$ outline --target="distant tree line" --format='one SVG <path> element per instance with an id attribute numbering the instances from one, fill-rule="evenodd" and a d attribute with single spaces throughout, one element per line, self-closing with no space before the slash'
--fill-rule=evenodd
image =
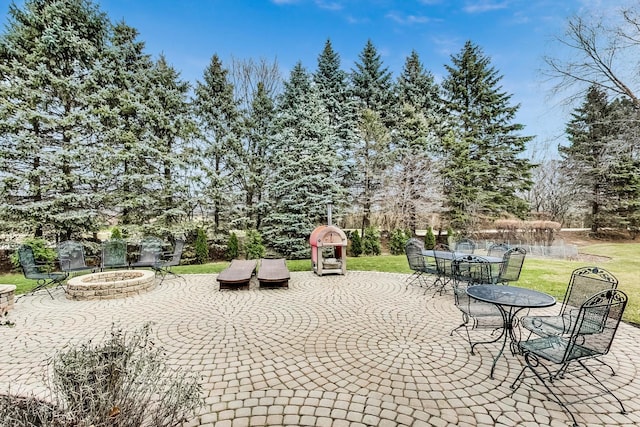
<path id="1" fill-rule="evenodd" d="M 469 234 L 488 221 L 501 217 L 524 217 L 529 213 L 533 190 L 532 163 L 522 156 L 531 137 L 522 134 L 523 126 L 513 121 L 518 108 L 500 85 L 501 77 L 480 47 L 468 41 L 446 67 L 447 74 L 439 85 L 414 50 L 395 79 L 369 39 L 350 72 L 343 71 L 339 56 L 327 39 L 312 73 L 299 62 L 284 79 L 276 62 L 233 59 L 225 66 L 216 53 L 193 88 L 161 54 L 156 60 L 147 53 L 136 29 L 123 22 L 114 23 L 89 0 L 26 0 L 22 8 L 10 5 L 8 24 L 0 42 L 0 230 L 64 239 L 101 230 L 109 223 L 123 228 L 152 227 L 174 231 L 203 225 L 213 234 L 225 234 L 234 229 L 259 231 L 271 251 L 293 258 L 308 256 L 308 236 L 315 226 L 326 222 L 326 204 L 333 201 L 335 218 L 362 231 L 373 224 L 386 229 L 449 228 Z"/>

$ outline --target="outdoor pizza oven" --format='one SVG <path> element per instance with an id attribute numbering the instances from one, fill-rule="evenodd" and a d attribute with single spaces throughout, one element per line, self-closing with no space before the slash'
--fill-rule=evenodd
<path id="1" fill-rule="evenodd" d="M 347 238 L 345 233 L 338 227 L 331 225 L 331 206 L 329 205 L 328 225 L 323 225 L 314 229 L 310 236 L 311 255 L 313 270 L 318 276 L 329 274 L 346 274 L 346 260 Z"/>

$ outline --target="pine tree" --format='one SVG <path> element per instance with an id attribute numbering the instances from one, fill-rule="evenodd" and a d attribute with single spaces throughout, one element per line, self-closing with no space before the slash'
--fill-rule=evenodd
<path id="1" fill-rule="evenodd" d="M 439 88 L 430 72 L 426 70 L 420 60 L 418 53 L 414 50 L 406 60 L 401 74 L 398 78 L 396 85 L 396 95 L 398 106 L 408 104 L 414 107 L 418 112 L 422 113 L 430 126 L 433 127 L 441 121 L 439 114 L 441 107 L 441 102 L 439 94 Z"/>
<path id="2" fill-rule="evenodd" d="M 445 112 L 450 123 L 450 130 L 443 136 L 442 145 L 444 156 L 443 173 L 447 215 L 452 226 L 467 233 L 478 227 L 478 219 L 491 218 L 505 212 L 523 216 L 528 210 L 526 203 L 516 195 L 530 186 L 530 171 L 532 166 L 527 159 L 520 157 L 531 137 L 518 135 L 524 126 L 513 122 L 518 106 L 510 105 L 511 95 L 504 92 L 499 84 L 502 78 L 490 64 L 490 60 L 477 45 L 467 42 L 459 54 L 451 57 L 452 65 L 446 65 L 448 75 L 443 82 Z"/>
<path id="3" fill-rule="evenodd" d="M 268 94 L 263 83 L 258 81 L 256 92 L 254 95 L 250 110 L 244 114 L 243 128 L 244 136 L 242 143 L 237 146 L 234 174 L 235 181 L 239 182 L 245 198 L 244 209 L 244 220 L 236 225 L 257 229 L 261 228 L 263 218 L 267 210 L 267 204 L 264 193 L 264 187 L 270 170 L 265 163 L 270 151 L 271 133 L 276 112 L 274 102 Z"/>
<path id="4" fill-rule="evenodd" d="M 190 88 L 189 83 L 181 79 L 177 70 L 168 64 L 164 55 L 160 55 L 152 70 L 147 104 L 150 113 L 148 117 L 150 127 L 146 143 L 150 145 L 154 153 L 152 174 L 153 178 L 152 187 L 147 190 L 154 194 L 154 205 L 147 208 L 153 212 L 156 221 L 171 228 L 185 219 L 192 202 L 189 197 L 188 189 L 189 183 L 181 179 L 185 170 L 190 167 L 193 159 L 189 144 L 195 132 L 195 125 L 192 118 L 188 95 Z"/>
<path id="5" fill-rule="evenodd" d="M 610 102 L 606 93 L 597 86 L 592 86 L 587 93 L 584 103 L 572 113 L 572 118 L 567 127 L 569 146 L 559 146 L 558 150 L 562 158 L 562 170 L 577 191 L 577 201 L 586 204 L 589 210 L 588 219 L 592 232 L 596 233 L 602 228 L 608 226 L 618 227 L 627 222 L 626 216 L 631 214 L 631 223 L 635 222 L 633 218 L 634 207 L 638 202 L 638 191 L 635 178 L 638 172 L 638 161 L 633 156 L 633 151 L 628 144 L 623 124 L 628 117 L 633 117 L 633 109 L 626 103 Z"/>
<path id="6" fill-rule="evenodd" d="M 389 131 L 383 124 L 379 115 L 374 110 L 366 109 L 362 113 L 359 124 L 360 138 L 354 152 L 355 169 L 357 173 L 354 185 L 355 196 L 357 204 L 362 210 L 362 218 L 361 229 L 362 233 L 369 226 L 373 207 L 380 201 L 384 174 L 389 164 L 390 156 L 390 146 L 391 136 Z"/>
<path id="7" fill-rule="evenodd" d="M 98 72 L 95 79 L 95 109 L 101 122 L 97 144 L 100 148 L 101 160 L 93 167 L 100 168 L 96 172 L 103 182 L 93 190 L 102 195 L 102 205 L 117 216 L 120 223 L 127 225 L 145 222 L 153 216 L 148 208 L 155 205 L 153 195 L 146 190 L 152 187 L 153 176 L 146 172 L 152 168 L 148 161 L 156 156 L 151 146 L 146 143 L 146 136 L 149 131 L 148 90 L 150 84 L 153 62 L 150 56 L 144 52 L 145 46 L 144 42 L 138 40 L 139 31 L 123 22 L 114 26 L 110 39 L 111 44 L 98 61 Z"/>
<path id="8" fill-rule="evenodd" d="M 340 185 L 338 173 L 342 168 L 332 149 L 335 145 L 335 138 L 330 128 L 327 115 L 305 69 L 298 63 L 292 71 L 279 102 L 279 114 L 275 122 L 273 144 L 273 152 L 269 158 L 273 172 L 269 179 L 267 187 L 270 206 L 269 212 L 263 223 L 262 234 L 267 245 L 279 253 L 292 258 L 305 258 L 309 256 L 308 238 L 315 226 L 325 221 L 325 207 L 327 202 L 342 197 L 343 191 Z"/>
<path id="9" fill-rule="evenodd" d="M 6 32 L 0 38 L 0 96 L 5 102 L 0 103 L 0 142 L 3 148 L 0 153 L 0 190 L 3 201 L 0 216 L 12 222 L 16 228 L 41 237 L 46 230 L 57 232 L 63 238 L 70 238 L 72 233 L 97 229 L 96 201 L 91 188 L 93 177 L 90 172 L 96 152 L 92 147 L 92 131 L 96 125 L 96 118 L 91 109 L 91 88 L 95 62 L 104 49 L 108 30 L 108 19 L 94 4 L 84 0 L 70 0 L 63 2 L 51 0 L 26 0 L 21 9 L 13 3 L 9 7 L 9 16 Z"/>
<path id="10" fill-rule="evenodd" d="M 231 175 L 232 171 L 229 165 L 229 153 L 239 144 L 239 134 L 240 118 L 233 92 L 233 86 L 229 81 L 227 76 L 228 72 L 217 55 L 212 56 L 209 66 L 205 69 L 203 82 L 197 82 L 195 90 L 194 107 L 195 113 L 198 118 L 203 147 L 203 152 L 206 184 L 204 190 L 211 204 L 216 231 L 221 227 L 221 215 L 226 216 L 225 221 L 229 220 L 229 208 L 231 204 Z"/>
<path id="11" fill-rule="evenodd" d="M 344 176 L 343 183 L 345 187 L 350 186 L 354 179 L 352 158 L 353 148 L 357 140 L 357 127 L 358 117 L 357 106 L 353 99 L 349 85 L 347 73 L 340 69 L 340 58 L 338 53 L 333 50 L 330 40 L 327 40 L 323 50 L 318 58 L 317 70 L 313 77 L 321 101 L 327 112 L 329 124 L 337 139 L 338 143 L 334 150 L 336 154 L 342 157 L 346 170 L 339 172 Z M 339 205 L 345 205 L 346 201 L 335 201 Z"/>
<path id="12" fill-rule="evenodd" d="M 381 57 L 371 40 L 368 40 L 363 50 L 359 55 L 359 61 L 355 63 L 355 68 L 351 73 L 351 78 L 353 90 L 353 94 L 358 103 L 359 109 L 369 109 L 379 114 L 384 124 L 391 127 L 393 122 L 393 105 L 394 105 L 391 74 L 387 67 L 384 67 Z"/>

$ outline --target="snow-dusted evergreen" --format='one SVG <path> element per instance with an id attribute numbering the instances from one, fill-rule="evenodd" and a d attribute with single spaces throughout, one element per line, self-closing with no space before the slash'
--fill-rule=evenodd
<path id="1" fill-rule="evenodd" d="M 269 165 L 273 172 L 267 182 L 267 193 L 270 206 L 269 211 L 263 222 L 262 234 L 266 242 L 278 253 L 295 258 L 311 256 L 308 241 L 311 231 L 318 225 L 326 222 L 326 204 L 334 199 L 339 200 L 343 198 L 343 188 L 340 184 L 339 173 L 342 169 L 339 156 L 335 154 L 336 138 L 330 126 L 328 115 L 306 70 L 298 63 L 292 71 L 278 104 L 278 114 L 275 120 L 273 132 L 272 150 L 268 158 Z"/>

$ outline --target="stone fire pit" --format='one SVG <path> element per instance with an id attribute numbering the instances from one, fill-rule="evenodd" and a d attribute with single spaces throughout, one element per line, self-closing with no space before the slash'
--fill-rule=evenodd
<path id="1" fill-rule="evenodd" d="M 155 288 L 155 272 L 147 270 L 116 270 L 96 273 L 74 277 L 68 281 L 66 295 L 68 299 L 77 300 L 110 299 L 123 298 L 144 293 Z"/>

